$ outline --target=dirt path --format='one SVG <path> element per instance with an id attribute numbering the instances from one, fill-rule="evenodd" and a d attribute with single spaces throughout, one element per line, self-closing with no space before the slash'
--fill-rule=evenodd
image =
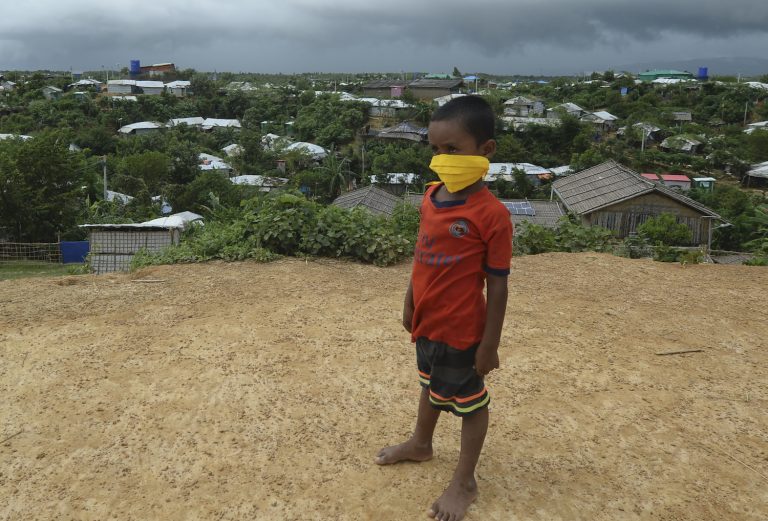
<path id="1" fill-rule="evenodd" d="M 399 324 L 401 302 L 410 266 L 385 269 L 331 261 L 286 260 L 266 265 L 247 263 L 160 267 L 132 275 L 71 277 L 0 282 L 0 439 L 22 432 L 0 444 L 0 519 L 159 520 L 418 520 L 449 478 L 458 453 L 460 421 L 444 415 L 436 435 L 436 458 L 427 463 L 381 468 L 371 463 L 379 447 L 403 439 L 412 429 L 418 392 L 412 348 Z M 515 259 L 500 370 L 488 378 L 493 398 L 491 428 L 479 468 L 480 497 L 470 511 L 469 520 L 766 520 L 768 509 L 768 269 L 739 266 L 680 266 L 591 254 L 550 254 Z M 702 352 L 665 356 L 654 353 L 689 349 Z M 134 282 L 135 278 L 164 280 L 156 283 Z"/>

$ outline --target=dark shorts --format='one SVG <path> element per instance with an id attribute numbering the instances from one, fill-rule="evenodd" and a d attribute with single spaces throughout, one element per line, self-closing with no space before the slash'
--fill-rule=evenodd
<path id="1" fill-rule="evenodd" d="M 458 416 L 467 416 L 489 405 L 490 397 L 482 377 L 477 374 L 474 367 L 477 345 L 461 351 L 444 343 L 432 341 L 424 337 L 419 337 L 416 342 L 417 364 L 420 384 L 429 391 L 429 401 L 434 408 L 450 412 Z"/>

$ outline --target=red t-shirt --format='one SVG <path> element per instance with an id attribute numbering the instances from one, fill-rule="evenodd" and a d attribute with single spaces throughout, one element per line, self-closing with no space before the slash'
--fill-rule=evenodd
<path id="1" fill-rule="evenodd" d="M 412 340 L 422 337 L 445 343 L 457 349 L 466 349 L 482 340 L 486 317 L 486 301 L 483 295 L 486 273 L 501 276 L 509 275 L 512 250 L 513 228 L 509 212 L 486 187 L 470 196 L 464 201 L 437 202 L 432 196 L 441 185 L 437 184 L 428 189 L 421 206 L 421 220 L 418 239 L 414 254 L 412 277 L 414 312 L 412 324 Z"/>

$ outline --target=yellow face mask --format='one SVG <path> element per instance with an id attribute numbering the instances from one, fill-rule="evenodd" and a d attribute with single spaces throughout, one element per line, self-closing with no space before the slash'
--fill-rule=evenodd
<path id="1" fill-rule="evenodd" d="M 429 168 L 436 173 L 440 179 L 445 185 L 447 190 L 452 193 L 459 191 L 471 185 L 484 177 L 488 171 L 490 163 L 486 157 L 473 155 L 464 155 L 440 154 L 433 157 Z"/>

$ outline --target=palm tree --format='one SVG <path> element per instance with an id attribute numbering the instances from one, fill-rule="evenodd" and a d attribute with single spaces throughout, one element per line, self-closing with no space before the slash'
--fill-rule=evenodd
<path id="1" fill-rule="evenodd" d="M 340 159 L 333 146 L 332 146 L 321 165 L 316 168 L 328 178 L 328 185 L 329 195 L 332 199 L 339 195 L 342 191 L 350 189 L 352 182 L 352 173 L 349 169 L 349 158 L 344 158 Z"/>

